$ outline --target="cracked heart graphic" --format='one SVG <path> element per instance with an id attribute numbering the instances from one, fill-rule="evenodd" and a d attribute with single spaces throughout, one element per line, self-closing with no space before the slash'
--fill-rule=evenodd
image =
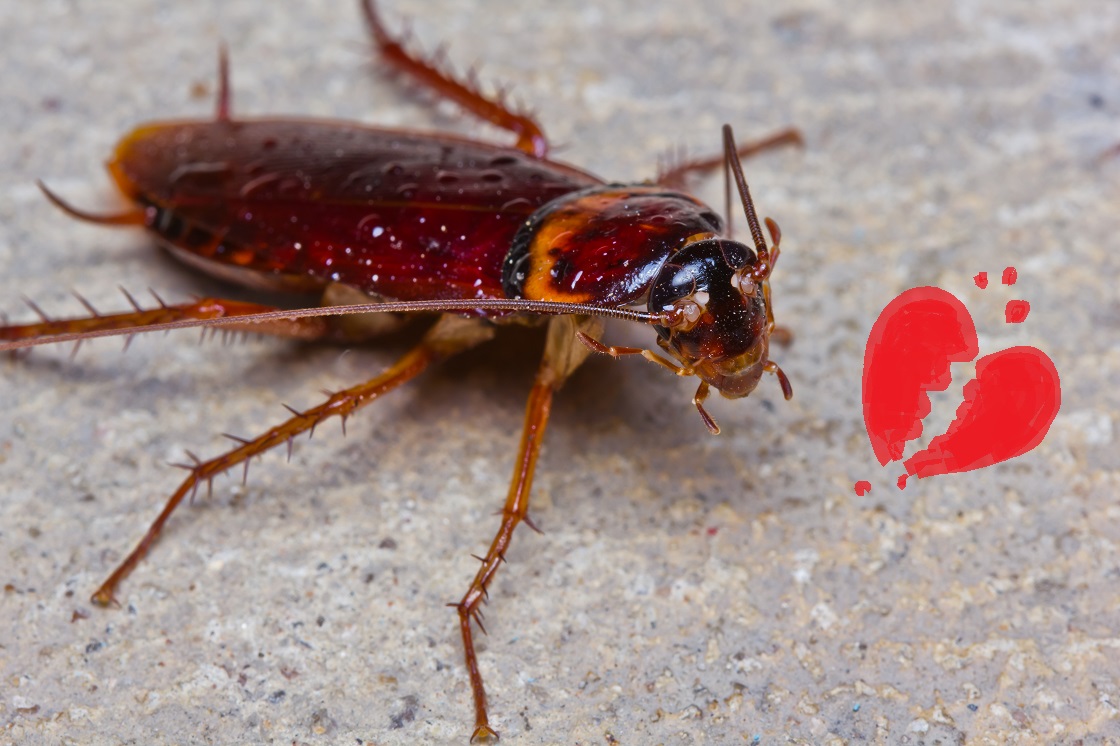
<path id="1" fill-rule="evenodd" d="M 871 330 L 865 351 L 863 379 L 863 405 L 865 426 L 875 455 L 882 465 L 902 459 L 906 444 L 922 435 L 922 420 L 932 411 L 928 392 L 946 390 L 951 380 L 950 363 L 973 361 L 979 353 L 976 328 L 969 310 L 952 294 L 937 287 L 919 287 L 903 292 L 884 308 Z M 902 489 L 908 476 L 925 477 L 980 469 L 1021 455 L 1040 445 L 1060 408 L 1060 379 L 1052 359 L 1036 347 L 1016 346 L 977 359 L 975 377 L 963 387 L 963 400 L 946 432 L 933 438 L 927 447 L 904 461 L 906 472 L 897 483 Z M 858 482 L 856 488 L 860 494 L 870 488 L 868 482 Z M 1004 284 L 1014 284 L 1014 275 L 1005 272 Z M 1022 318 L 1007 317 L 1008 323 L 1019 322 Z"/>

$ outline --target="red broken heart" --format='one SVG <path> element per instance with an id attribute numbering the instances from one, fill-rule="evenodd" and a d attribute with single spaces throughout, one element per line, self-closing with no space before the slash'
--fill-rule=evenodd
<path id="1" fill-rule="evenodd" d="M 952 294 L 935 287 L 920 287 L 903 292 L 883 310 L 873 327 L 865 351 L 863 383 L 864 422 L 875 454 L 881 464 L 901 459 L 906 443 L 922 435 L 922 420 L 932 409 L 927 392 L 946 389 L 951 379 L 950 363 L 974 360 L 979 352 L 975 325 L 966 307 Z M 1042 442 L 1060 407 L 1060 380 L 1054 364 L 1046 354 L 1034 347 L 1022 346 L 1003 350 L 977 360 L 976 377 L 964 386 L 964 400 L 945 433 L 932 439 L 928 447 L 903 462 L 908 474 L 923 477 L 982 468 L 1028 452 Z"/>

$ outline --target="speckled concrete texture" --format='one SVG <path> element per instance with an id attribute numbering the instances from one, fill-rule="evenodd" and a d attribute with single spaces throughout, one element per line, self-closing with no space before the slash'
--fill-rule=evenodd
<path id="1" fill-rule="evenodd" d="M 1120 742 L 1120 460 L 1117 456 L 1120 159 L 1096 160 L 1120 135 L 1120 4 L 1099 2 L 735 2 L 731 0 L 542 3 L 421 0 L 385 4 L 394 28 L 406 14 L 425 49 L 447 41 L 454 64 L 505 84 L 543 120 L 561 158 L 616 180 L 642 180 L 670 148 L 715 153 L 724 121 L 744 139 L 796 124 L 808 145 L 752 159 L 746 169 L 760 211 L 781 223 L 785 250 L 773 282 L 777 315 L 797 339 L 774 353 L 797 389 L 788 404 L 771 378 L 747 401 L 712 404 L 725 434 L 709 437 L 689 403 L 693 386 L 640 361 L 591 360 L 559 396 L 538 473 L 533 514 L 545 535 L 521 530 L 493 589 L 480 656 L 496 724 L 506 744 L 1088 744 Z M 182 475 L 165 464 L 224 449 L 220 433 L 256 434 L 322 395 L 370 376 L 402 352 L 402 345 L 343 351 L 258 338 L 226 346 L 185 334 L 85 345 L 73 359 L 59 347 L 0 364 L 0 744 L 466 744 L 473 716 L 454 613 L 443 605 L 461 596 L 496 526 L 540 341 L 519 333 L 450 364 L 351 419 L 345 439 L 333 422 L 296 446 L 290 465 L 272 453 L 176 513 L 163 540 L 120 590 L 121 609 L 96 609 L 87 598 L 142 533 Z M 34 187 L 36 178 L 91 210 L 119 207 L 101 165 L 118 137 L 141 120 L 210 115 L 218 40 L 230 44 L 236 113 L 323 116 L 457 132 L 508 143 L 508 138 L 377 73 L 354 2 L 50 0 L 0 4 L 0 311 L 29 320 L 21 294 L 57 314 L 80 312 L 72 288 L 107 310 L 125 307 L 116 286 L 176 299 L 224 290 L 162 257 L 143 233 L 81 225 L 52 208 Z M 964 299 L 978 323 L 982 354 L 1023 343 L 1048 351 L 1062 376 L 1062 410 L 1041 447 L 994 469 L 893 485 L 899 469 L 878 467 L 862 427 L 860 393 L 863 345 L 878 311 L 904 288 L 937 284 Z M 972 368 L 961 364 L 926 425 L 929 433 L 946 427 Z M 971 276 L 1017 266 L 1019 284 L 978 290 Z M 1013 297 L 1032 303 L 1024 325 L 1003 324 L 1003 303 Z M 646 330 L 614 325 L 609 342 L 649 345 Z M 699 182 L 699 196 L 722 205 L 720 178 Z M 856 479 L 872 481 L 869 495 L 854 494 Z"/>

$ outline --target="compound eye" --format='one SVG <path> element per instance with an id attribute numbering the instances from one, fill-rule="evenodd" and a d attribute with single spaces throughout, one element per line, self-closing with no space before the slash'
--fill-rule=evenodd
<path id="1" fill-rule="evenodd" d="M 679 331 L 688 331 L 693 329 L 704 313 L 704 306 L 698 302 L 695 293 L 675 301 L 671 304 L 673 316 L 671 324 L 672 328 Z"/>
<path id="2" fill-rule="evenodd" d="M 730 283 L 732 287 L 736 289 L 745 297 L 750 298 L 754 296 L 757 290 L 757 284 L 754 280 L 754 275 L 751 268 L 745 267 L 733 273 Z"/>

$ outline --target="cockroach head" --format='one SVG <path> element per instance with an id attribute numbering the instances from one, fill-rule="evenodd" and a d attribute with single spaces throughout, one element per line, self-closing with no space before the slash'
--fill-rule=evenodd
<path id="1" fill-rule="evenodd" d="M 669 314 L 669 325 L 657 327 L 659 345 L 679 361 L 685 370 L 696 375 L 727 398 L 742 398 L 754 390 L 764 372 L 774 367 L 768 364 L 769 340 L 772 318 L 769 308 L 768 278 L 772 267 L 769 253 L 764 249 L 759 252 L 730 239 L 702 237 L 685 245 L 667 260 L 652 287 L 649 299 L 649 312 Z"/>

